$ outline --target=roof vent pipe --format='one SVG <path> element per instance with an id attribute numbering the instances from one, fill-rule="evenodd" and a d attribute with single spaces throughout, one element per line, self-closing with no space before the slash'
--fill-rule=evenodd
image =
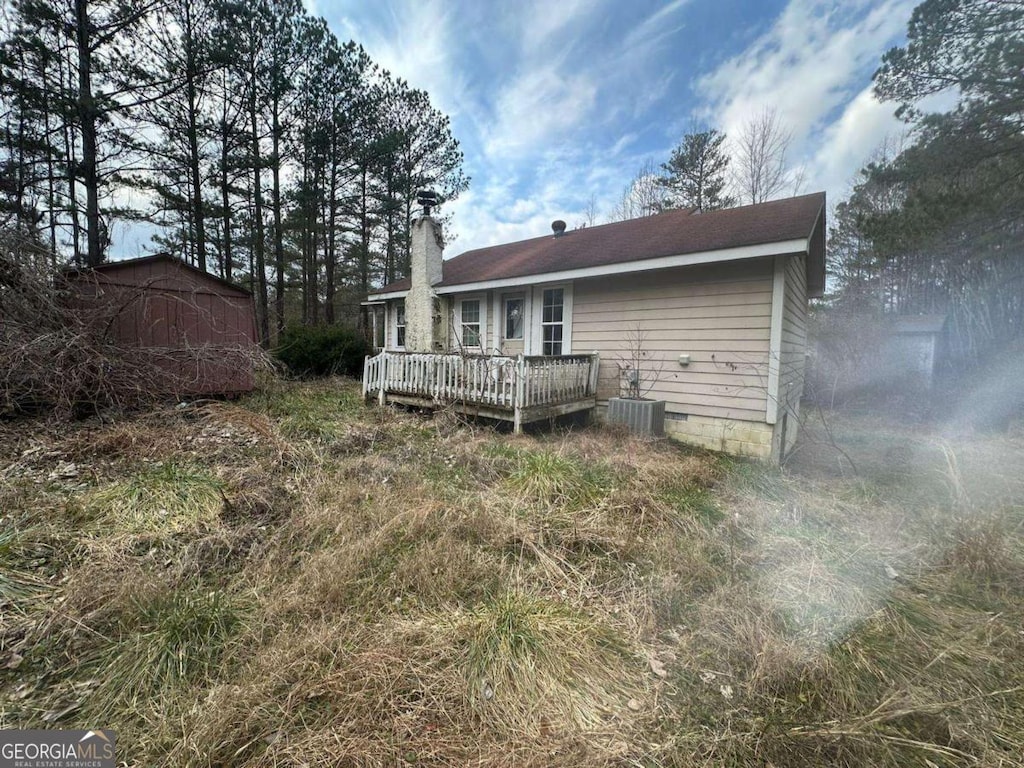
<path id="1" fill-rule="evenodd" d="M 567 226 L 565 221 L 561 220 L 556 220 L 552 222 L 551 227 L 555 237 L 559 237 L 564 234 Z"/>

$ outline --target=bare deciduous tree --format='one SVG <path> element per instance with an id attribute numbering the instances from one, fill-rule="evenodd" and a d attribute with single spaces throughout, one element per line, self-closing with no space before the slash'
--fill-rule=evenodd
<path id="1" fill-rule="evenodd" d="M 610 214 L 610 221 L 621 221 L 655 214 L 661 212 L 664 207 L 664 186 L 660 181 L 661 176 L 653 161 L 648 160 L 639 168 L 634 177 L 624 189 L 622 197 Z"/>
<path id="2" fill-rule="evenodd" d="M 792 140 L 792 134 L 783 126 L 776 109 L 768 108 L 753 117 L 741 127 L 733 141 L 733 155 L 731 165 L 735 193 L 742 202 L 753 204 L 764 202 L 778 197 L 789 187 L 791 180 L 787 171 L 787 156 Z"/>
<path id="3" fill-rule="evenodd" d="M 598 214 L 597 203 L 595 194 L 591 194 L 583 211 L 580 219 L 575 228 L 580 229 L 597 224 Z"/>
<path id="4" fill-rule="evenodd" d="M 648 335 L 639 322 L 626 332 L 623 341 L 623 352 L 615 361 L 620 377 L 620 397 L 639 400 L 645 398 L 665 376 L 665 361 L 648 349 Z M 674 373 L 671 378 L 678 378 Z"/>

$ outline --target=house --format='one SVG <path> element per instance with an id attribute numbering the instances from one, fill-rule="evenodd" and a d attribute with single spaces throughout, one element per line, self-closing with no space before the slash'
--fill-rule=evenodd
<path id="1" fill-rule="evenodd" d="M 254 386 L 253 351 L 258 347 L 253 298 L 250 292 L 228 281 L 192 266 L 168 254 L 161 253 L 134 259 L 108 262 L 91 269 L 69 269 L 64 272 L 73 306 L 89 316 L 92 323 L 101 327 L 110 343 L 140 348 L 166 376 L 160 384 L 171 395 L 212 395 L 235 394 L 251 390 Z"/>
<path id="2" fill-rule="evenodd" d="M 551 235 L 473 250 L 443 262 L 439 225 L 427 214 L 414 222 L 411 276 L 371 292 L 367 300 L 380 353 L 367 361 L 364 392 L 385 401 L 453 404 L 464 411 L 522 422 L 585 408 L 605 409 L 609 398 L 620 395 L 630 345 L 641 337 L 645 362 L 658 375 L 647 397 L 666 401 L 666 434 L 685 442 L 737 454 L 779 460 L 796 440 L 805 361 L 807 300 L 824 293 L 825 195 L 820 193 L 714 212 L 670 211 L 643 218 L 569 231 L 556 221 Z"/>

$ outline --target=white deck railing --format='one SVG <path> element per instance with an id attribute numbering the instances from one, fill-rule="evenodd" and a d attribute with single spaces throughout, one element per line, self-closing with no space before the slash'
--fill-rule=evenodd
<path id="1" fill-rule="evenodd" d="M 596 396 L 599 360 L 597 354 L 557 356 L 517 356 L 440 354 L 384 351 L 373 357 L 367 357 L 364 364 L 363 396 L 377 395 L 382 400 L 390 394 L 427 398 L 439 404 L 455 402 L 490 406 L 517 412 L 523 409 L 576 401 Z"/>

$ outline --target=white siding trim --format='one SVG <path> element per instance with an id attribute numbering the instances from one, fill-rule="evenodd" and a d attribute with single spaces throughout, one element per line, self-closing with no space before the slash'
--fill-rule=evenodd
<path id="1" fill-rule="evenodd" d="M 541 274 L 533 274 L 516 277 L 439 287 L 434 288 L 439 295 L 529 285 L 541 282 L 558 282 L 584 278 L 623 274 L 675 267 L 750 259 L 782 254 L 807 253 L 809 246 L 809 237 L 773 243 L 766 243 L 628 262 L 620 262 L 599 266 Z M 383 294 L 369 294 L 369 300 L 404 297 L 408 291 L 395 291 Z"/>
<path id="2" fill-rule="evenodd" d="M 773 283 L 769 340 L 769 348 L 766 417 L 767 424 L 774 424 L 778 421 L 781 358 L 786 272 L 786 256 L 776 256 L 774 260 Z"/>
<path id="3" fill-rule="evenodd" d="M 527 287 L 525 291 L 524 314 L 524 334 L 523 332 L 524 355 L 532 355 L 537 354 L 535 347 L 534 321 L 535 314 L 534 290 Z"/>
<path id="4" fill-rule="evenodd" d="M 500 354 L 504 331 L 503 324 L 503 319 L 501 311 L 501 298 L 499 292 L 493 292 L 491 299 L 491 304 L 493 312 L 494 326 L 492 330 L 492 343 L 488 348 L 495 354 Z"/>
<path id="5" fill-rule="evenodd" d="M 385 345 L 386 348 L 398 351 L 405 351 L 405 346 L 398 346 L 397 341 L 398 338 L 397 333 L 398 324 L 397 323 L 398 314 L 397 310 L 398 306 L 398 302 L 389 302 L 387 306 L 387 312 L 389 319 L 391 346 Z M 408 316 L 406 316 L 406 333 L 408 333 Z"/>
<path id="6" fill-rule="evenodd" d="M 569 283 L 563 286 L 564 290 L 563 299 L 563 355 L 573 354 L 572 341 L 573 315 L 573 284 Z"/>
<path id="7" fill-rule="evenodd" d="M 381 301 L 393 299 L 405 298 L 409 292 L 407 288 L 406 290 L 397 291 L 393 291 L 385 293 L 369 293 L 367 301 L 360 303 L 366 305 Z"/>

